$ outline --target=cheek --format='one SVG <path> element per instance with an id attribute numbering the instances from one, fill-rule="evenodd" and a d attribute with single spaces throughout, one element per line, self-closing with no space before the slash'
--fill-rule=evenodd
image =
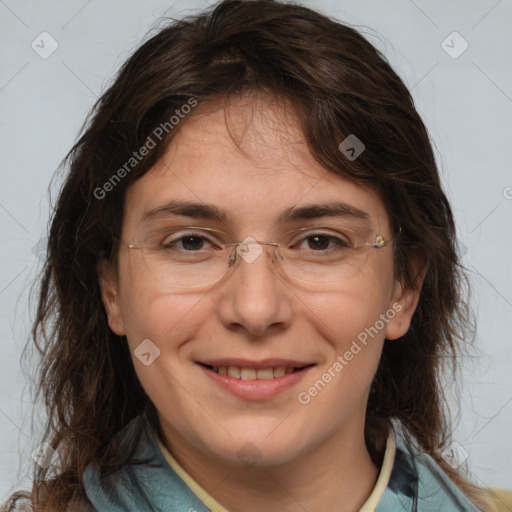
<path id="1" fill-rule="evenodd" d="M 198 310 L 204 294 L 178 293 L 172 292 L 164 285 L 155 280 L 153 276 L 148 272 L 139 254 L 131 254 L 120 261 L 120 280 L 119 284 L 122 315 L 126 330 L 127 337 L 132 349 L 144 339 L 150 339 L 158 345 L 168 345 L 168 339 L 176 339 L 178 344 L 180 337 L 185 336 L 187 329 L 195 322 L 199 322 L 198 315 Z"/>
<path id="2" fill-rule="evenodd" d="M 329 397 L 337 401 L 342 400 L 346 402 L 362 400 L 370 385 L 379 362 L 385 337 L 386 326 L 394 316 L 394 310 L 390 312 L 390 300 L 392 296 L 392 273 L 386 276 L 382 273 L 368 272 L 363 279 L 349 283 L 341 290 L 312 295 L 307 302 L 308 306 L 305 312 L 315 329 L 328 344 L 323 364 L 315 378 L 328 382 L 329 392 L 323 393 L 323 398 L 320 402 Z"/>
<path id="3" fill-rule="evenodd" d="M 386 311 L 384 299 L 368 294 L 366 289 L 361 288 L 318 296 L 314 304 L 314 311 L 310 315 L 310 321 L 315 324 L 315 329 L 327 343 L 322 345 L 328 349 L 323 351 L 325 358 L 318 370 L 314 372 L 304 385 L 298 398 L 299 402 L 307 407 L 309 421 L 314 423 L 319 432 L 331 429 L 335 430 L 354 414 L 364 414 L 367 395 L 379 363 L 385 336 L 385 325 L 380 316 Z"/>
<path id="4" fill-rule="evenodd" d="M 127 337 L 131 345 L 142 339 L 150 338 L 156 344 L 169 349 L 171 345 L 178 346 L 196 331 L 204 319 L 204 314 L 201 314 L 201 296 L 188 294 L 188 295 L 171 294 L 167 291 L 158 293 L 153 289 L 150 294 L 134 293 L 126 296 L 123 306 Z"/>
<path id="5" fill-rule="evenodd" d="M 165 408 L 171 396 L 173 405 L 176 410 L 183 408 L 183 383 L 187 382 L 188 393 L 194 393 L 193 384 L 189 382 L 190 363 L 186 362 L 186 352 L 187 342 L 193 338 L 204 322 L 205 314 L 201 296 L 169 294 L 169 292 L 156 292 L 154 288 L 150 294 L 138 293 L 133 288 L 130 300 L 126 300 L 123 308 L 126 320 L 126 335 L 136 373 L 143 387 L 157 407 Z"/>
<path id="6" fill-rule="evenodd" d="M 364 342 L 367 334 L 371 331 L 371 338 L 384 339 L 386 322 L 382 319 L 387 318 L 386 313 L 389 308 L 390 298 L 392 294 L 389 287 L 384 287 L 380 289 L 374 280 L 367 286 L 360 282 L 356 286 L 346 287 L 342 290 L 319 294 L 311 297 L 308 301 L 304 301 L 308 306 L 310 321 L 315 324 L 316 328 L 338 353 L 342 353 L 350 347 L 352 341 L 357 340 Z"/>

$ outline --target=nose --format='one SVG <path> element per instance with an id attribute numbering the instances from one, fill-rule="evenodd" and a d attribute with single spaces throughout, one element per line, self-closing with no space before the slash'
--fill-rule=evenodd
<path id="1" fill-rule="evenodd" d="M 293 313 L 293 296 L 288 286 L 279 273 L 275 247 L 268 245 L 261 245 L 256 242 L 252 242 L 239 245 L 236 251 L 236 260 L 228 278 L 222 283 L 220 291 L 221 297 L 218 303 L 218 314 L 221 321 L 228 329 L 244 330 L 254 336 L 263 336 L 272 331 L 283 329 L 290 325 Z"/>

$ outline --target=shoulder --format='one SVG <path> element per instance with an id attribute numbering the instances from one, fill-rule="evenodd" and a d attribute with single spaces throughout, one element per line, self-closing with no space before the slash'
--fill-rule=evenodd
<path id="1" fill-rule="evenodd" d="M 122 512 L 128 510 L 136 510 L 140 512 L 152 512 L 156 510 L 171 510 L 175 512 L 188 512 L 193 509 L 199 512 L 208 512 L 207 508 L 176 473 L 166 461 L 155 440 L 152 428 L 147 419 L 140 416 L 133 419 L 119 435 L 126 442 L 126 446 L 134 449 L 131 461 L 116 471 L 107 475 L 102 474 L 101 468 L 94 464 L 88 465 L 83 476 L 83 485 L 87 496 L 94 510 L 109 510 L 109 512 Z M 138 431 L 142 435 L 134 437 Z"/>
<path id="2" fill-rule="evenodd" d="M 479 510 L 448 476 L 430 455 L 424 452 L 414 438 L 407 433 L 399 423 L 393 422 L 393 429 L 395 434 L 396 448 L 395 457 L 392 470 L 387 487 L 377 508 L 377 512 L 395 511 L 394 506 L 403 506 L 407 503 L 405 510 L 416 510 L 420 512 L 434 511 L 453 512 L 479 512 Z"/>
<path id="3" fill-rule="evenodd" d="M 494 512 L 510 512 L 512 509 L 512 491 L 501 489 L 495 488 L 491 488 L 488 492 L 489 499 L 494 507 Z"/>

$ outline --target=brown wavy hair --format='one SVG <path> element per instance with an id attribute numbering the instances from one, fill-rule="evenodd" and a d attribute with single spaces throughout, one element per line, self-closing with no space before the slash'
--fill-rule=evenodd
<path id="1" fill-rule="evenodd" d="M 68 170 L 51 219 L 47 255 L 40 287 L 32 339 L 42 356 L 37 381 L 49 415 L 44 438 L 60 455 L 58 470 L 34 465 L 34 485 L 30 494 L 35 510 L 65 512 L 85 498 L 81 480 L 85 467 L 95 460 L 105 475 L 130 462 L 133 454 L 124 452 L 111 438 L 137 415 L 145 414 L 156 425 L 155 409 L 137 379 L 126 342 L 109 329 L 98 282 L 97 267 L 100 258 L 116 263 L 117 250 L 113 240 L 120 236 L 125 190 L 157 162 L 185 120 L 174 128 L 101 199 L 99 191 L 159 127 L 192 98 L 200 104 L 224 101 L 248 93 L 263 93 L 293 105 L 315 159 L 331 172 L 377 191 L 385 205 L 394 231 L 402 229 L 396 245 L 395 266 L 397 275 L 409 289 L 418 286 L 410 261 L 420 253 L 429 265 L 409 332 L 396 341 L 386 341 L 368 404 L 366 435 L 370 437 L 371 419 L 398 418 L 464 493 L 483 509 L 487 509 L 483 492 L 450 467 L 439 454 L 450 439 L 449 420 L 441 378 L 455 363 L 466 343 L 469 323 L 463 273 L 458 261 L 453 215 L 442 188 L 429 136 L 408 90 L 381 53 L 355 29 L 302 6 L 269 0 L 226 0 L 198 15 L 167 22 L 125 62 L 115 80 L 95 105 L 78 139 L 62 165 Z M 337 147 L 352 132 L 365 143 L 366 149 L 356 160 L 349 162 Z"/>

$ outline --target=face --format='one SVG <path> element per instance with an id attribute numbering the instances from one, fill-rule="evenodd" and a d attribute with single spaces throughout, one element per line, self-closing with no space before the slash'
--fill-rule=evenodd
<path id="1" fill-rule="evenodd" d="M 245 455 L 256 457 L 270 465 L 293 461 L 331 440 L 347 435 L 360 436 L 363 428 L 367 398 L 385 338 L 394 339 L 406 333 L 418 297 L 403 290 L 394 277 L 392 244 L 379 249 L 369 248 L 365 262 L 357 274 L 336 285 L 304 285 L 282 276 L 272 259 L 273 247 L 267 247 L 252 263 L 241 258 L 223 279 L 208 287 L 183 289 L 164 284 L 149 270 L 141 250 L 120 246 L 116 276 L 105 270 L 100 281 L 111 330 L 126 336 L 139 380 L 158 411 L 161 428 L 168 442 L 212 460 L 236 463 Z M 364 226 L 372 243 L 378 233 L 388 240 L 392 238 L 388 217 L 379 196 L 324 169 L 311 155 L 292 113 L 267 102 L 242 99 L 232 101 L 228 110 L 221 108 L 191 117 L 184 122 L 164 158 L 127 190 L 121 239 L 126 243 L 140 244 L 148 233 L 175 226 L 202 226 L 228 232 L 235 242 L 249 237 L 261 241 L 276 241 L 281 234 L 296 228 L 322 226 L 334 231 L 340 226 Z M 363 213 L 364 219 L 346 214 L 279 220 L 281 214 L 308 206 L 342 203 Z M 223 219 L 192 209 L 180 212 L 165 206 L 177 201 L 207 205 L 225 213 Z M 140 351 L 151 354 L 139 360 Z"/>

